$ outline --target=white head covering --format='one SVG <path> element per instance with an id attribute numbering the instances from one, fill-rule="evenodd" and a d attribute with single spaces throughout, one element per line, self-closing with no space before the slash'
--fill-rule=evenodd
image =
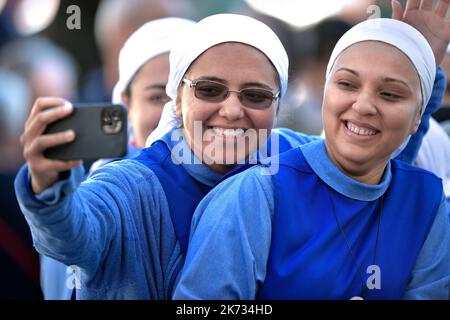
<path id="1" fill-rule="evenodd" d="M 119 54 L 119 80 L 116 84 L 113 90 L 112 103 L 122 103 L 121 94 L 127 87 L 137 72 L 147 61 L 160 55 L 169 52 L 182 32 L 196 24 L 195 22 L 187 19 L 171 17 L 148 21 L 143 25 L 130 36 L 124 44 Z M 100 159 L 91 166 L 90 172 L 94 171 L 105 163 L 109 159 Z M 130 121 L 128 121 L 128 142 L 132 143 L 134 139 L 133 129 Z"/>
<path id="2" fill-rule="evenodd" d="M 167 94 L 174 100 L 165 105 L 159 125 L 152 133 L 147 140 L 146 147 L 155 141 L 171 130 L 182 126 L 182 120 L 177 115 L 175 111 L 175 102 L 177 95 L 177 90 L 185 73 L 194 60 L 207 50 L 215 45 L 227 42 L 238 42 L 250 45 L 258 49 L 265 54 L 272 63 L 278 73 L 281 87 L 280 94 L 282 96 L 286 93 L 288 78 L 288 56 L 281 42 L 274 32 L 262 22 L 247 16 L 232 14 L 218 14 L 207 17 L 196 24 L 189 32 L 185 33 L 181 40 L 172 49 L 170 55 L 170 69 L 169 80 L 166 89 Z"/>
<path id="3" fill-rule="evenodd" d="M 338 56 L 347 48 L 356 43 L 364 41 L 378 41 L 389 44 L 397 48 L 406 55 L 414 66 L 418 74 L 420 80 L 422 97 L 422 115 L 431 96 L 436 73 L 436 64 L 433 52 L 427 41 L 421 33 L 411 26 L 403 22 L 393 19 L 379 18 L 367 20 L 356 25 L 343 35 L 336 45 L 329 61 L 326 74 L 326 82 L 330 78 L 333 67 Z M 391 157 L 397 156 L 404 148 L 408 144 L 409 136 Z"/>
<path id="4" fill-rule="evenodd" d="M 121 103 L 121 92 L 125 90 L 136 73 L 147 61 L 160 55 L 169 52 L 180 34 L 185 30 L 195 24 L 193 21 L 181 18 L 169 17 L 150 21 L 142 26 L 130 36 L 121 49 L 119 56 L 119 80 L 113 89 L 112 103 Z"/>

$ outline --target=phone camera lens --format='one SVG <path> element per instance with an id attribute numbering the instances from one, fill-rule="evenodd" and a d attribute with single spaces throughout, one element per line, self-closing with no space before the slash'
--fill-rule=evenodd
<path id="1" fill-rule="evenodd" d="M 102 130 L 107 134 L 116 134 L 120 132 L 122 128 L 123 124 L 122 118 L 121 117 L 122 113 L 120 109 L 116 108 L 106 108 L 102 110 Z"/>

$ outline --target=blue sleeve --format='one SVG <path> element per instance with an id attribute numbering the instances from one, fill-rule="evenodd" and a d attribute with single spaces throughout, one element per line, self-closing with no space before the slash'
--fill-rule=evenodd
<path id="1" fill-rule="evenodd" d="M 420 252 L 414 269 L 412 273 L 412 277 L 407 287 L 404 299 L 437 300 L 446 300 L 450 299 L 450 225 L 448 213 L 445 203 L 445 199 L 443 195 L 440 207 L 428 236 Z"/>
<path id="2" fill-rule="evenodd" d="M 84 283 L 95 284 L 95 290 L 81 290 L 80 297 L 84 294 L 88 297 L 124 297 L 135 298 L 146 292 L 136 295 L 136 288 L 147 288 L 149 297 L 162 299 L 170 297 L 169 289 L 173 275 L 178 269 L 174 268 L 179 262 L 181 254 L 172 223 L 166 197 L 157 177 L 152 170 L 137 161 L 131 160 L 121 160 L 101 167 L 88 179 L 78 185 L 69 179 L 39 195 L 40 200 L 35 197 L 30 188 L 26 167 L 21 170 L 15 181 L 16 194 L 23 213 L 30 227 L 35 247 L 41 253 L 67 265 L 76 265 L 83 272 L 82 289 Z"/>
<path id="3" fill-rule="evenodd" d="M 90 270 L 98 267 L 117 232 L 121 232 L 122 225 L 132 219 L 137 211 L 156 212 L 161 211 L 157 204 L 161 202 L 161 193 L 154 189 L 157 182 L 153 183 L 149 173 L 143 174 L 132 165 L 130 160 L 125 160 L 107 165 L 97 170 L 95 174 L 80 184 L 83 179 L 83 172 L 81 168 L 72 169 L 70 178 L 59 182 L 35 197 L 30 187 L 28 170 L 26 166 L 21 169 L 16 177 L 15 184 L 16 195 L 22 211 L 30 227 L 34 244 L 39 252 L 68 265 L 78 265 L 83 268 Z M 147 198 L 145 204 L 138 199 L 143 195 Z"/>
<path id="4" fill-rule="evenodd" d="M 72 290 L 68 285 L 69 275 L 71 268 L 55 260 L 44 255 L 40 255 L 40 282 L 45 301 L 46 300 L 70 300 L 72 296 Z"/>
<path id="5" fill-rule="evenodd" d="M 114 193 L 106 189 L 99 188 L 89 180 L 83 187 L 78 187 L 82 180 L 81 167 L 72 169 L 69 180 L 60 181 L 36 197 L 30 187 L 28 170 L 25 165 L 19 172 L 15 181 L 16 195 L 23 213 L 30 227 L 35 247 L 41 253 L 69 265 L 76 264 L 88 269 L 99 264 L 100 253 L 104 252 L 115 231 L 115 222 L 110 212 L 117 210 L 116 200 L 110 196 Z"/>
<path id="6" fill-rule="evenodd" d="M 443 70 L 440 65 L 437 70 L 436 76 L 431 97 L 427 105 L 417 132 L 413 135 L 411 137 L 409 142 L 405 148 L 395 159 L 411 164 L 416 158 L 419 150 L 421 146 L 423 138 L 427 132 L 429 128 L 430 124 L 430 118 L 433 113 L 438 110 L 441 105 L 443 96 L 445 95 L 446 85 L 446 78 Z"/>
<path id="7" fill-rule="evenodd" d="M 211 191 L 199 205 L 194 215 L 191 227 L 191 236 L 187 256 L 182 274 L 174 293 L 173 299 L 255 299 L 257 293 L 265 278 L 267 261 L 270 249 L 271 235 L 271 221 L 273 209 L 273 187 L 271 175 L 260 175 L 261 167 L 255 167 L 224 181 Z"/>
<path id="8" fill-rule="evenodd" d="M 67 266 L 55 260 L 44 255 L 40 255 L 40 282 L 43 295 L 45 300 L 70 300 L 72 295 L 72 289 L 67 288 Z M 73 169 L 68 179 L 66 180 L 59 181 L 49 188 L 45 190 L 39 195 L 35 195 L 35 199 L 39 200 L 44 204 L 51 205 L 57 203 L 61 195 L 69 193 L 77 187 L 83 179 L 84 173 L 83 167 L 81 165 L 80 167 Z M 27 184 L 25 185 L 27 193 L 32 194 L 30 187 L 29 175 L 26 167 L 22 168 L 26 174 L 27 180 L 26 178 Z M 18 185 L 19 187 L 23 187 L 23 185 Z"/>
<path id="9" fill-rule="evenodd" d="M 31 189 L 30 177 L 28 173 L 28 167 L 24 166 L 23 168 L 23 174 L 27 176 L 25 176 L 26 188 L 27 188 L 26 193 L 31 196 L 35 199 L 47 205 L 53 205 L 59 202 L 64 196 L 72 193 L 80 184 L 85 178 L 85 172 L 82 166 L 72 169 L 68 178 L 64 180 L 60 180 L 39 194 L 34 194 Z M 19 187 L 22 187 L 22 185 L 15 184 Z M 20 171 L 19 175 L 22 174 Z"/>

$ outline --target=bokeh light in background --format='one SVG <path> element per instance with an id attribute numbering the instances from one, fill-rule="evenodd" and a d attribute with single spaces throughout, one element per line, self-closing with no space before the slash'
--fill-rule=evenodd
<path id="1" fill-rule="evenodd" d="M 354 5 L 358 0 L 286 0 L 245 0 L 246 3 L 255 10 L 267 15 L 277 18 L 287 23 L 296 28 L 304 28 L 310 26 L 342 11 L 345 7 Z"/>
<path id="2" fill-rule="evenodd" d="M 7 1 L 8 0 L 0 0 L 0 13 L 1 13 Z"/>
<path id="3" fill-rule="evenodd" d="M 21 0 L 17 5 L 14 15 L 14 22 L 18 32 L 22 35 L 30 35 L 41 31 L 48 27 L 54 19 L 58 10 L 60 4 L 60 0 Z"/>

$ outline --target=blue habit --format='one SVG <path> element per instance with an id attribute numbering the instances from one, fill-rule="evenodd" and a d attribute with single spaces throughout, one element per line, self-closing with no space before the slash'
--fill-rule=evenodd
<path id="1" fill-rule="evenodd" d="M 323 141 L 316 141 L 280 155 L 279 173 L 257 166 L 226 180 L 212 190 L 200 203 L 192 220 L 189 248 L 181 278 L 174 293 L 174 299 L 345 299 L 362 294 L 366 298 L 401 299 L 449 299 L 450 278 L 450 228 L 441 181 L 431 173 L 394 160 L 389 161 L 380 185 L 365 185 L 344 175 L 327 156 Z M 377 259 L 373 260 L 378 226 L 378 208 L 381 195 L 383 197 Z M 333 214 L 333 205 L 356 261 L 353 261 Z M 365 272 L 370 265 L 379 265 L 380 273 Z M 380 289 L 362 290 L 368 281 Z M 372 282 L 371 275 L 380 276 Z"/>
<path id="2" fill-rule="evenodd" d="M 80 184 L 84 179 L 82 167 L 73 169 L 69 179 L 59 182 L 36 197 L 30 189 L 27 167 L 23 167 L 16 178 L 15 187 L 18 200 L 32 232 L 34 244 L 38 251 L 67 265 L 74 265 L 80 269 L 80 288 L 76 290 L 77 299 L 169 299 L 184 259 L 183 252 L 186 248 L 191 216 L 195 207 L 205 194 L 223 177 L 203 164 L 173 163 L 170 151 L 180 142 L 171 141 L 170 133 L 159 142 L 142 152 L 137 158 L 114 162 L 98 169 L 91 177 Z M 279 130 L 280 140 L 280 150 L 287 149 L 309 142 L 312 138 L 286 130 Z M 186 150 L 194 157 L 186 143 L 182 140 Z"/>
<path id="3" fill-rule="evenodd" d="M 368 195 L 361 197 L 349 188 L 342 188 L 341 185 L 357 183 L 336 172 L 332 183 L 326 180 L 331 175 L 325 171 L 330 164 L 320 160 L 327 156 L 323 142 L 318 142 L 287 152 L 280 157 L 280 171 L 273 177 L 274 183 L 275 210 L 272 234 L 272 244 L 265 281 L 258 294 L 259 299 L 349 299 L 355 296 L 374 299 L 402 299 L 417 258 L 438 212 L 443 193 L 441 180 L 430 173 L 413 168 L 395 159 L 388 168 L 384 183 L 389 186 L 384 195 L 373 191 L 373 201 Z M 372 290 L 367 290 L 368 275 L 366 271 L 370 265 L 379 268 L 378 280 L 373 278 Z M 338 180 L 342 183 L 333 185 Z"/>

